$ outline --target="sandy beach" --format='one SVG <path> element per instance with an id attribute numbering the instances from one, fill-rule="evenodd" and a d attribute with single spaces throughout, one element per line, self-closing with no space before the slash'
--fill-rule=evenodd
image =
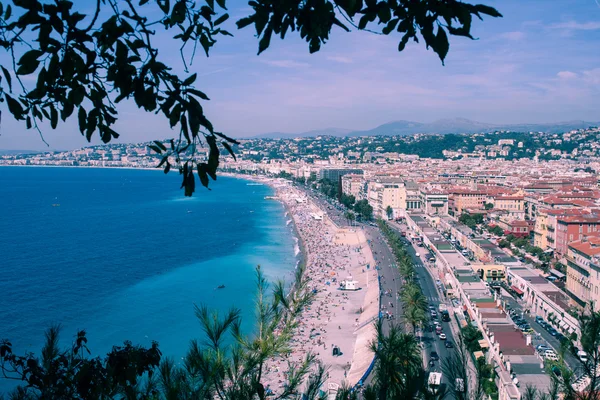
<path id="1" fill-rule="evenodd" d="M 314 353 L 328 368 L 327 386 L 333 390 L 344 382 L 353 386 L 359 381 L 373 360 L 369 345 L 375 334 L 374 322 L 379 314 L 379 286 L 374 259 L 363 232 L 359 229 L 338 228 L 327 217 L 302 191 L 280 181 L 269 181 L 257 179 L 276 188 L 276 198 L 284 203 L 295 225 L 304 253 L 307 275 L 310 279 L 310 287 L 317 292 L 314 302 L 302 314 L 292 340 L 292 351 L 289 358 L 271 360 L 267 365 L 265 381 L 275 393 L 279 392 L 286 381 L 285 377 L 288 361 L 300 362 L 309 351 Z M 353 280 L 358 290 L 352 291 L 340 290 L 340 281 Z M 333 355 L 334 346 L 339 349 L 340 354 Z"/>

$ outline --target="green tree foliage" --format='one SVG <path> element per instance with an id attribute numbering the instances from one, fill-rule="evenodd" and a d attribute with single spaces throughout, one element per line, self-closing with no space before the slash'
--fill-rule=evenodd
<path id="1" fill-rule="evenodd" d="M 494 205 L 491 203 L 484 203 L 484 209 L 487 210 L 493 209 Z"/>
<path id="2" fill-rule="evenodd" d="M 60 328 L 54 325 L 46 331 L 46 341 L 39 358 L 31 354 L 20 356 L 14 353 L 10 342 L 6 340 L 0 341 L 0 371 L 4 377 L 23 382 L 23 386 L 15 390 L 14 399 L 92 399 L 115 398 L 119 396 L 144 395 L 152 395 L 154 391 L 151 386 L 144 384 L 148 377 L 160 364 L 161 354 L 155 341 L 150 348 L 134 346 L 128 341 L 121 346 L 115 346 L 105 358 L 88 358 L 87 337 L 84 331 L 79 331 L 72 347 L 66 350 L 60 349 L 58 344 Z"/>
<path id="3" fill-rule="evenodd" d="M 217 131 L 205 114 L 201 103 L 210 100 L 208 96 L 194 85 L 198 74 L 189 72 L 188 66 L 199 48 L 207 55 L 221 36 L 233 36 L 221 26 L 229 17 L 225 0 L 192 2 L 184 0 L 98 0 L 90 13 L 88 3 L 63 0 L 13 0 L 13 5 L 5 2 L 0 3 L 0 46 L 9 60 L 0 66 L 3 77 L 0 88 L 0 101 L 5 103 L 11 115 L 30 129 L 38 129 L 38 123 L 48 121 L 53 129 L 70 118 L 76 119 L 81 133 L 89 142 L 96 133 L 105 144 L 120 136 L 113 128 L 118 119 L 117 104 L 131 98 L 139 109 L 162 115 L 179 134 L 179 139 L 170 141 L 170 149 L 158 140 L 150 148 L 162 157 L 159 165 L 167 174 L 174 165 L 183 177 L 182 185 L 187 196 L 194 194 L 196 175 L 203 186 L 208 187 L 209 178 L 216 179 L 221 149 L 235 157 L 232 147 L 237 141 Z M 236 22 L 239 29 L 253 25 L 259 38 L 258 53 L 267 50 L 274 34 L 282 38 L 294 31 L 307 42 L 311 53 L 318 51 L 329 38 L 334 25 L 343 30 L 375 30 L 385 35 L 397 34 L 399 39 L 398 51 L 402 51 L 410 40 L 423 42 L 437 54 L 443 63 L 449 50 L 449 34 L 471 38 L 472 19 L 484 16 L 502 17 L 493 7 L 451 1 L 309 0 L 258 0 L 248 2 L 254 13 Z M 184 74 L 180 76 L 173 72 L 170 60 L 163 59 L 157 45 L 157 35 L 172 36 L 172 46 L 180 48 Z M 206 158 L 198 149 L 205 145 L 210 149 Z"/>
<path id="4" fill-rule="evenodd" d="M 492 226 L 494 227 L 488 227 L 489 232 L 497 236 L 502 236 L 504 235 L 504 231 L 500 226 L 496 225 Z"/>
<path id="5" fill-rule="evenodd" d="M 371 220 L 373 217 L 373 209 L 371 205 L 369 204 L 367 200 L 363 199 L 358 201 L 354 204 L 354 211 L 361 216 L 362 219 L 367 220 Z"/>
<path id="6" fill-rule="evenodd" d="M 320 191 L 326 196 L 332 199 L 337 199 L 338 196 L 339 186 L 338 182 L 335 182 L 328 179 L 322 179 L 318 181 L 319 192 Z"/>
<path id="7" fill-rule="evenodd" d="M 460 222 L 472 229 L 476 229 L 477 225 L 483 224 L 484 220 L 482 214 L 472 214 L 462 213 L 459 218 L 459 222 Z"/>
<path id="8" fill-rule="evenodd" d="M 385 400 L 414 398 L 415 394 L 427 392 L 423 385 L 424 377 L 421 354 L 417 339 L 414 335 L 403 332 L 400 326 L 392 324 L 388 333 L 384 334 L 382 321 L 377 324 L 377 339 L 370 342 L 371 350 L 376 356 L 374 376 L 375 391 L 378 399 Z"/>
<path id="9" fill-rule="evenodd" d="M 340 200 L 341 203 L 347 208 L 351 209 L 356 201 L 355 197 L 352 195 L 348 195 L 344 193 L 342 193 Z"/>
<path id="10" fill-rule="evenodd" d="M 420 286 L 411 283 L 404 286 L 400 296 L 405 310 L 404 319 L 413 327 L 413 333 L 415 333 L 418 325 L 428 321 L 428 306 L 427 301 L 422 291 Z"/>
<path id="11" fill-rule="evenodd" d="M 393 213 L 393 209 L 388 205 L 386 209 L 386 213 L 388 220 L 392 219 Z"/>
<path id="12" fill-rule="evenodd" d="M 468 324 L 467 326 L 461 329 L 461 334 L 463 338 L 466 348 L 471 352 L 479 351 L 481 348 L 478 341 L 484 338 L 480 330 L 471 324 Z"/>
<path id="13" fill-rule="evenodd" d="M 504 239 L 502 239 L 498 242 L 498 246 L 501 248 L 510 248 L 511 245 L 510 242 Z"/>

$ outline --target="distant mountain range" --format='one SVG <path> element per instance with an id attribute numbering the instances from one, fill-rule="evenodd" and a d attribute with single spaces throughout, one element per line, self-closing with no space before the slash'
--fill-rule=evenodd
<path id="1" fill-rule="evenodd" d="M 0 149 L 0 155 L 7 155 L 26 154 L 35 154 L 40 153 L 40 151 L 28 150 L 4 150 Z"/>
<path id="2" fill-rule="evenodd" d="M 600 122 L 589 122 L 577 120 L 554 123 L 534 124 L 492 124 L 479 122 L 461 118 L 442 119 L 429 123 L 425 123 L 401 120 L 387 123 L 370 130 L 359 131 L 337 128 L 328 128 L 293 134 L 293 133 L 272 132 L 255 136 L 252 138 L 277 138 L 288 139 L 304 137 L 329 136 L 343 137 L 348 136 L 354 137 L 359 136 L 406 136 L 419 133 L 428 134 L 471 133 L 488 132 L 502 130 L 522 132 L 536 132 L 559 133 L 575 129 L 581 129 L 600 125 Z"/>

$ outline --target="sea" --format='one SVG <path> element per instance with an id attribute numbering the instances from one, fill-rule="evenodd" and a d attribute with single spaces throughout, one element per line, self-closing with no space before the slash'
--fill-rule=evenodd
<path id="1" fill-rule="evenodd" d="M 273 189 L 266 185 L 242 179 L 219 177 L 207 190 L 199 185 L 193 197 L 187 199 L 180 188 L 181 179 L 176 172 L 165 175 L 162 171 L 55 167 L 0 167 L 0 339 L 10 339 L 15 353 L 40 352 L 46 328 L 54 324 L 61 324 L 61 346 L 70 346 L 78 330 L 86 330 L 91 355 L 104 355 L 113 347 L 127 340 L 147 347 L 156 340 L 164 356 L 169 356 L 180 362 L 193 338 L 202 339 L 202 331 L 194 313 L 194 305 L 205 305 L 222 315 L 233 306 L 241 310 L 244 331 L 251 333 L 255 318 L 254 313 L 256 288 L 255 269 L 258 264 L 270 282 L 280 279 L 291 282 L 299 251 L 290 221 L 283 204 L 264 197 L 273 195 Z M 0 380 L 0 394 L 6 386 L 6 381 Z"/>

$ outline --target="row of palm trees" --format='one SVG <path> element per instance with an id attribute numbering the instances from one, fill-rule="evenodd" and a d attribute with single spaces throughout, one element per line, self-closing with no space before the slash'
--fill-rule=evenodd
<path id="1" fill-rule="evenodd" d="M 425 323 L 428 319 L 428 304 L 420 286 L 414 283 L 414 279 L 416 272 L 410 256 L 407 251 L 404 244 L 396 232 L 384 221 L 380 219 L 378 225 L 386 240 L 395 258 L 396 264 L 404 284 L 400 296 L 403 305 L 404 313 L 404 320 L 411 326 L 414 334 L 419 325 Z"/>

